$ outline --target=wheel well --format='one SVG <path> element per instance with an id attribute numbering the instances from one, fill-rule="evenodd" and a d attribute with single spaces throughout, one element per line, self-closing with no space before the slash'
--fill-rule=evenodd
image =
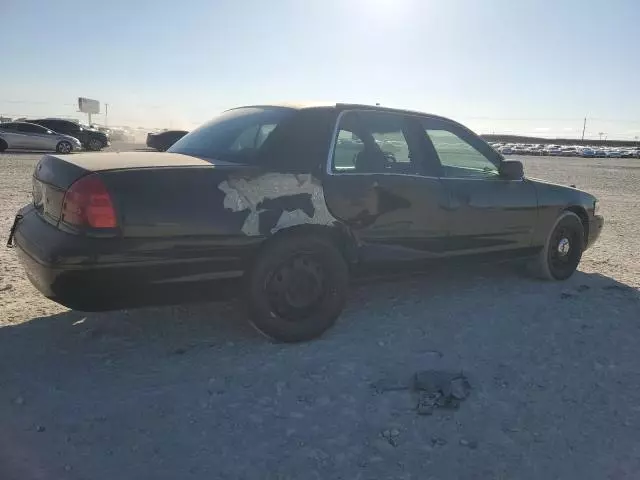
<path id="1" fill-rule="evenodd" d="M 4 139 L 0 138 L 0 146 L 3 146 L 4 148 L 8 148 L 8 144 Z"/>
<path id="2" fill-rule="evenodd" d="M 290 227 L 278 231 L 262 243 L 257 253 L 257 256 L 268 245 L 285 237 L 296 235 L 310 235 L 316 237 L 322 237 L 327 239 L 338 248 L 344 257 L 347 263 L 351 264 L 357 262 L 357 248 L 355 240 L 347 228 L 342 225 L 331 226 L 308 224 L 303 224 Z"/>
<path id="3" fill-rule="evenodd" d="M 585 246 L 589 237 L 589 219 L 586 211 L 584 208 L 577 206 L 570 206 L 566 210 L 576 214 L 580 219 L 583 226 L 585 239 L 584 237 Z"/>

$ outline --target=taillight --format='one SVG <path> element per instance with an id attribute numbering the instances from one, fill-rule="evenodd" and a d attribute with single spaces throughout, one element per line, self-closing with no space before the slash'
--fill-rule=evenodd
<path id="1" fill-rule="evenodd" d="M 98 228 L 113 228 L 117 226 L 117 221 L 115 211 L 111 197 L 102 180 L 95 174 L 91 174 L 80 179 L 71 185 L 65 194 L 63 202 L 61 220 L 70 225 Z"/>

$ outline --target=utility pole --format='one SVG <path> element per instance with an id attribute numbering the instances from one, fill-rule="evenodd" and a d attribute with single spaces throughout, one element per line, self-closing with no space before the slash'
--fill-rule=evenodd
<path id="1" fill-rule="evenodd" d="M 584 118 L 582 134 L 581 140 L 584 141 L 584 137 L 586 126 L 587 117 Z"/>
<path id="2" fill-rule="evenodd" d="M 602 139 L 603 134 L 604 136 L 604 132 L 599 132 L 598 134 L 599 136 L 599 140 L 601 141 Z"/>
<path id="3" fill-rule="evenodd" d="M 109 104 L 107 103 L 105 103 L 105 127 L 109 126 L 108 125 L 108 110 Z"/>

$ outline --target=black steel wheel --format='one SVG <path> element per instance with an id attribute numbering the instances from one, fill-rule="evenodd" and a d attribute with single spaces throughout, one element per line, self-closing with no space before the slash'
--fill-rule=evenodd
<path id="1" fill-rule="evenodd" d="M 548 237 L 546 244 L 532 265 L 534 273 L 541 278 L 551 280 L 565 280 L 572 276 L 579 264 L 585 247 L 584 230 L 581 219 L 574 212 L 564 211 L 558 219 Z"/>
<path id="2" fill-rule="evenodd" d="M 309 315 L 322 299 L 326 290 L 324 269 L 321 264 L 321 259 L 311 253 L 297 253 L 283 261 L 266 280 L 265 287 L 272 309 L 281 317 L 290 321 L 296 321 Z"/>
<path id="3" fill-rule="evenodd" d="M 285 235 L 281 238 L 275 240 L 264 249 L 247 276 L 247 289 L 251 323 L 262 333 L 275 340 L 286 342 L 297 342 L 310 340 L 319 336 L 332 326 L 344 307 L 348 286 L 348 268 L 342 255 L 329 239 L 309 235 L 293 234 Z"/>

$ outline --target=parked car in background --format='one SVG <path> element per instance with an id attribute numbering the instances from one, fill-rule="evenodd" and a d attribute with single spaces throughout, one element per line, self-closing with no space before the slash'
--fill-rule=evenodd
<path id="1" fill-rule="evenodd" d="M 594 149 L 595 158 L 596 157 L 597 157 L 601 158 L 606 157 L 606 152 L 604 149 L 600 148 L 598 148 Z"/>
<path id="2" fill-rule="evenodd" d="M 560 156 L 562 155 L 562 151 L 560 147 L 555 145 L 552 145 L 548 146 L 543 150 L 545 155 L 554 156 Z"/>
<path id="3" fill-rule="evenodd" d="M 580 156 L 584 158 L 591 158 L 595 157 L 595 152 L 593 149 L 589 148 L 583 148 L 578 151 L 579 156 Z"/>
<path id="4" fill-rule="evenodd" d="M 169 130 L 156 133 L 147 133 L 146 145 L 150 148 L 155 149 L 159 151 L 165 151 L 171 147 L 175 143 L 183 137 L 188 133 L 187 131 L 177 130 Z"/>
<path id="5" fill-rule="evenodd" d="M 622 153 L 620 150 L 616 149 L 609 149 L 611 150 L 607 150 L 605 155 L 606 155 L 607 158 L 620 158 L 622 157 Z"/>
<path id="6" fill-rule="evenodd" d="M 9 122 L 7 123 L 0 123 L 0 151 L 11 149 L 42 150 L 52 150 L 64 154 L 83 149 L 82 148 L 80 141 L 73 137 L 55 132 L 40 125 L 24 122 Z"/>
<path id="7" fill-rule="evenodd" d="M 45 155 L 34 170 L 33 200 L 17 213 L 8 242 L 14 241 L 28 278 L 47 298 L 80 310 L 105 310 L 125 307 L 128 298 L 149 305 L 166 302 L 168 293 L 201 291 L 210 300 L 212 291 L 207 282 L 240 279 L 253 325 L 270 338 L 289 342 L 309 340 L 322 334 L 340 315 L 347 297 L 350 272 L 366 265 L 427 266 L 429 261 L 466 256 L 488 261 L 526 258 L 535 274 L 547 280 L 565 280 L 575 272 L 584 250 L 596 241 L 603 225 L 594 196 L 580 190 L 524 177 L 522 162 L 506 160 L 470 130 L 449 119 L 417 112 L 353 104 L 336 104 L 319 107 L 250 106 L 229 110 L 180 139 L 165 153 L 131 152 L 73 155 L 73 161 L 63 156 Z M 144 296 L 144 291 L 164 287 L 155 297 Z"/>
<path id="8" fill-rule="evenodd" d="M 41 119 L 29 120 L 30 123 L 34 123 L 42 126 L 54 131 L 77 138 L 85 149 L 89 150 L 98 151 L 110 145 L 110 140 L 107 134 L 98 130 L 85 126 L 70 120 L 53 118 L 45 118 Z"/>

